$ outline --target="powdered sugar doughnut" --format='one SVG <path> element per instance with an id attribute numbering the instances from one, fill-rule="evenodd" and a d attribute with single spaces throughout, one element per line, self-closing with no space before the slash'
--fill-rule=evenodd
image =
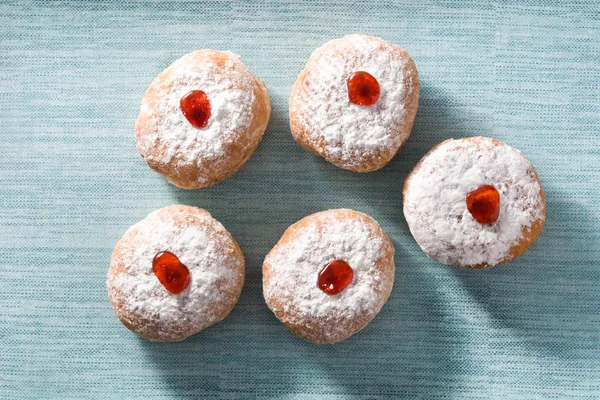
<path id="1" fill-rule="evenodd" d="M 428 152 L 414 168 L 405 181 L 403 192 L 404 202 L 404 214 L 412 234 L 419 245 L 430 258 L 441 263 L 459 266 L 480 268 L 508 262 L 526 251 L 541 232 L 545 219 L 545 196 L 539 179 L 530 161 L 519 151 L 497 140 L 482 137 L 443 141 Z"/>
<path id="2" fill-rule="evenodd" d="M 291 131 L 296 141 L 305 149 L 339 167 L 359 172 L 369 172 L 382 168 L 398 153 L 409 136 L 417 110 L 420 84 L 415 63 L 406 51 L 395 45 L 375 37 L 358 34 L 353 34 L 340 39 L 332 40 L 314 51 L 293 87 L 289 103 Z M 364 75 L 355 80 L 356 72 Z M 355 98 L 364 100 L 356 102 Z"/>
<path id="3" fill-rule="evenodd" d="M 204 209 L 180 205 L 172 205 L 151 213 L 143 220 L 129 228 L 117 244 L 112 255 L 107 281 L 109 298 L 118 317 L 127 328 L 149 340 L 170 342 L 179 341 L 225 318 L 233 308 L 239 298 L 244 282 L 244 257 L 241 250 L 229 232 Z"/>
<path id="4" fill-rule="evenodd" d="M 344 340 L 364 327 L 377 315 L 389 296 L 392 289 L 394 277 L 394 248 L 392 242 L 375 220 L 366 214 L 346 209 L 336 209 L 309 215 L 288 228 L 274 248 L 266 256 L 263 267 L 263 289 L 266 302 L 275 315 L 280 320 L 295 334 L 313 343 L 332 343 Z"/>
<path id="5" fill-rule="evenodd" d="M 266 128 L 270 114 L 269 96 L 265 85 L 241 63 L 240 57 L 232 53 L 205 49 L 193 52 L 181 57 L 154 79 L 143 98 L 135 130 L 138 151 L 151 168 L 162 175 L 174 185 L 187 189 L 200 188 L 214 184 L 230 176 L 245 164 L 258 145 Z"/>

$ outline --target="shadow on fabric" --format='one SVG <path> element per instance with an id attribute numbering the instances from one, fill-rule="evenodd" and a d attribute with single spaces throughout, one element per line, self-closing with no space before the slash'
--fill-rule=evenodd
<path id="1" fill-rule="evenodd" d="M 598 276 L 598 265 L 594 255 L 600 247 L 600 235 L 597 231 L 600 219 L 576 202 L 570 203 L 560 199 L 566 199 L 569 195 L 556 193 L 546 187 L 547 203 L 547 214 L 544 228 L 537 240 L 528 251 L 513 261 L 484 271 L 471 271 L 453 268 L 453 272 L 467 290 L 471 298 L 479 303 L 487 312 L 491 327 L 490 338 L 494 351 L 501 353 L 516 353 L 544 360 L 551 365 L 555 362 L 559 367 L 562 360 L 578 359 L 584 364 L 589 361 L 591 369 L 600 352 L 600 346 L 590 346 L 589 343 L 600 343 L 600 319 L 597 314 L 600 304 L 600 292 L 595 284 Z M 565 260 L 564 254 L 575 255 Z"/>

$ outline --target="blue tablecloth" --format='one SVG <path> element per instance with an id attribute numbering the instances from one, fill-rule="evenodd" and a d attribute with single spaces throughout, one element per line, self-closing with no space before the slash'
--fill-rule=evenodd
<path id="1" fill-rule="evenodd" d="M 310 399 L 379 398 L 557 398 L 600 398 L 600 6 L 597 1 L 449 1 L 261 2 L 217 1 L 0 2 L 0 398 L 19 398 L 289 398 Z M 547 223 L 537 242 L 517 261 L 489 270 L 462 270 L 430 262 L 411 237 L 402 213 L 401 187 L 408 171 L 429 148 L 446 138 L 489 135 L 522 150 L 535 165 L 547 193 Z M 139 339 L 120 324 L 107 299 L 105 280 L 112 248 L 127 228 L 153 210 L 175 202 L 206 208 L 232 232 L 247 256 L 246 284 L 239 303 L 227 320 L 178 344 L 158 344 Z M 256 153 L 239 173 L 215 187 L 194 191 L 179 190 L 148 169 L 135 150 L 133 130 L 143 92 L 157 73 L 183 54 L 201 48 L 232 50 L 268 85 L 273 109 L 270 125 Z M 413 132 L 404 149 L 387 167 L 376 173 L 358 174 L 338 169 L 302 150 L 290 136 L 287 103 L 292 84 L 313 49 L 329 40 L 355 31 L 380 36 L 407 49 L 417 63 L 422 83 L 420 105 Z M 317 347 L 294 336 L 267 310 L 262 297 L 261 262 L 287 226 L 309 213 L 340 206 L 363 211 L 378 219 L 396 246 L 396 284 L 382 313 L 363 331 L 338 345 Z"/>

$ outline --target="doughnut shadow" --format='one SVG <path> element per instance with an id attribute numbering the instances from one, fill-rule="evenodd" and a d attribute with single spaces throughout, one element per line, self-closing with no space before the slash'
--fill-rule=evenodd
<path id="1" fill-rule="evenodd" d="M 600 218 L 580 203 L 564 201 L 570 194 L 557 192 L 556 186 L 548 184 L 546 189 L 547 203 L 547 214 L 544 229 L 534 244 L 520 257 L 511 262 L 481 272 L 457 269 L 451 270 L 472 299 L 486 311 L 491 326 L 488 333 L 490 342 L 502 347 L 504 352 L 515 348 L 519 356 L 530 356 L 534 358 L 571 360 L 583 351 L 588 352 L 594 350 L 580 347 L 580 343 L 589 342 L 589 334 L 599 338 L 596 310 L 600 307 L 600 301 L 594 279 L 597 274 L 597 266 L 589 263 L 590 252 L 597 252 L 600 247 L 600 236 L 596 233 Z M 587 361 L 592 369 L 595 358 L 590 356 Z M 571 254 L 570 258 L 565 259 L 564 254 Z M 555 291 L 556 287 L 561 287 L 561 292 Z"/>

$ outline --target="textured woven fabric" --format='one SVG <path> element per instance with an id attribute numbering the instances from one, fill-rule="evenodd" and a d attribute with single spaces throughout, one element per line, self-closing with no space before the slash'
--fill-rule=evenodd
<path id="1" fill-rule="evenodd" d="M 301 399 L 392 398 L 541 399 L 600 398 L 600 7 L 597 1 L 455 1 L 258 2 L 253 1 L 163 2 L 0 2 L 0 125 L 2 156 L 0 160 L 0 398 L 116 398 L 296 398 Z M 512 263 L 484 271 L 463 270 L 434 263 L 423 254 L 411 236 L 402 213 L 401 185 L 410 169 L 430 147 L 449 137 L 490 135 L 523 151 L 536 166 L 548 198 L 547 223 L 540 237 L 527 253 Z M 206 208 L 232 232 L 247 257 L 246 284 L 238 305 L 226 320 L 178 344 L 158 344 L 139 339 L 120 324 L 107 299 L 105 279 L 113 246 L 127 228 L 153 210 L 175 202 Z M 182 54 L 201 48 L 230 50 L 241 55 L 244 62 L 267 84 L 272 100 L 272 119 L 261 145 L 244 168 L 220 185 L 196 191 L 179 190 L 148 169 L 136 152 L 133 131 L 141 97 L 153 77 Z M 417 64 L 422 82 L 420 105 L 413 132 L 404 149 L 387 167 L 376 173 L 358 174 L 338 169 L 300 149 L 289 132 L 287 101 L 294 81 L 313 49 L 330 39 L 356 32 L 374 34 L 408 49 Z M 363 331 L 338 345 L 315 346 L 293 336 L 267 309 L 262 298 L 261 266 L 264 256 L 290 224 L 310 213 L 342 206 L 372 214 L 393 239 L 396 249 L 396 284 L 381 314 Z"/>

